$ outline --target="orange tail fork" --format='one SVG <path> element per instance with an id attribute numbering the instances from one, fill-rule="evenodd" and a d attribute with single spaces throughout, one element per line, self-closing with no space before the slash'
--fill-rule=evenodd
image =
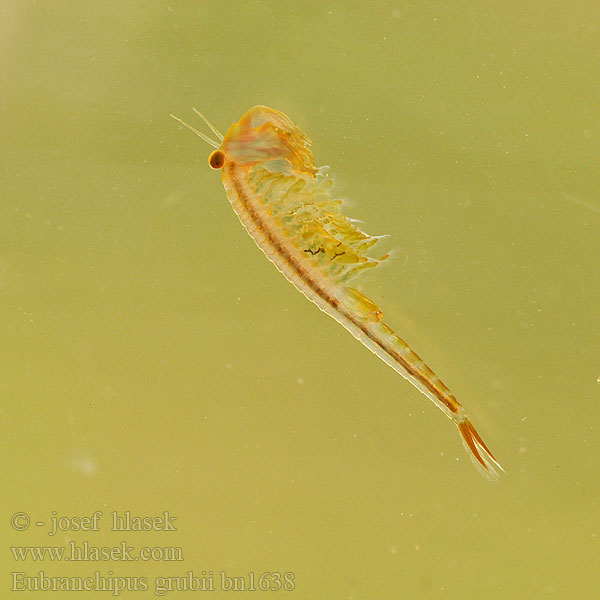
<path id="1" fill-rule="evenodd" d="M 505 471 L 487 447 L 474 427 L 468 418 L 464 418 L 463 420 L 456 422 L 462 437 L 463 442 L 475 465 L 482 471 L 484 475 L 491 479 L 497 479 L 499 475 L 499 471 Z"/>

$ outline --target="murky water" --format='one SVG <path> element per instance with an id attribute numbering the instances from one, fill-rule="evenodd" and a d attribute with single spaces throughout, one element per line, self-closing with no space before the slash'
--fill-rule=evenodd
<path id="1" fill-rule="evenodd" d="M 209 598 L 232 597 L 226 586 L 243 585 L 256 597 L 421 599 L 590 598 L 597 593 L 599 561 L 599 410 L 600 103 L 598 6 L 593 2 L 474 4 L 334 2 L 57 3 L 8 1 L 0 7 L 1 164 L 0 277 L 0 378 L 5 490 L 2 503 L 8 571 L 3 588 L 38 585 L 41 577 L 91 578 L 85 597 L 110 597 L 102 588 L 121 576 L 142 597 L 197 584 Z M 426 399 L 293 289 L 254 246 L 228 205 L 218 174 L 207 168 L 208 146 L 167 117 L 171 111 L 194 123 L 193 105 L 224 131 L 255 103 L 284 110 L 311 137 L 317 164 L 329 164 L 347 213 L 363 220 L 369 233 L 389 233 L 395 261 L 363 278 L 363 290 L 383 308 L 387 320 L 452 387 L 508 473 L 492 486 L 471 466 L 453 426 Z M 74 553 L 87 547 L 132 547 L 132 556 L 114 553 L 111 560 L 20 560 L 7 546 L 63 546 Z M 149 531 L 112 531 L 112 514 L 159 518 Z M 141 547 L 156 548 L 150 559 L 141 556 Z M 166 597 L 190 597 L 193 593 L 172 591 Z"/>

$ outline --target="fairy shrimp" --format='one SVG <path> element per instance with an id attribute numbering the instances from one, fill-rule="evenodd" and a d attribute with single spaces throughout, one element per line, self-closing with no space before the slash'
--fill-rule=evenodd
<path id="1" fill-rule="evenodd" d="M 213 169 L 222 170 L 222 180 L 228 199 L 244 227 L 265 255 L 292 284 L 323 311 L 335 319 L 366 347 L 416 387 L 451 419 L 457 426 L 467 451 L 483 473 L 495 479 L 502 468 L 471 423 L 464 409 L 449 389 L 413 350 L 384 323 L 381 309 L 350 284 L 354 278 L 367 269 L 373 268 L 388 258 L 389 254 L 374 258 L 368 253 L 382 236 L 370 236 L 357 227 L 356 223 L 340 212 L 341 202 L 330 195 L 333 182 L 323 170 L 316 168 L 308 137 L 282 112 L 263 106 L 256 106 L 247 111 L 238 122 L 233 124 L 224 136 L 200 113 L 194 109 L 216 137 L 216 141 L 176 117 L 170 115 L 214 148 L 207 161 Z"/>

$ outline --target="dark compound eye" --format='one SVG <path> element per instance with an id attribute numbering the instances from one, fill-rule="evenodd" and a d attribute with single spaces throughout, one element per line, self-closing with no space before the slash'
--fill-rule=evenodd
<path id="1" fill-rule="evenodd" d="M 210 154 L 209 159 L 209 164 L 211 168 L 216 169 L 221 169 L 224 165 L 225 161 L 225 157 L 224 153 L 220 150 L 215 150 Z"/>

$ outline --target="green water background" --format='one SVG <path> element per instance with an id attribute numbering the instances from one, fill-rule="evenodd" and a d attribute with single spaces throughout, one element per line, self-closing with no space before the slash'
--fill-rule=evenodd
<path id="1" fill-rule="evenodd" d="M 155 576 L 226 571 L 229 576 L 293 571 L 295 592 L 251 592 L 251 598 L 353 599 L 594 598 L 599 580 L 600 254 L 600 6 L 595 2 L 242 2 L 48 2 L 4 1 L 0 7 L 0 378 L 3 472 L 2 513 L 5 565 L 0 597 L 9 597 L 11 571 L 81 576 L 94 572 L 148 577 L 150 590 L 130 597 L 152 597 Z M 337 192 L 370 234 L 389 233 L 395 261 L 362 279 L 363 290 L 381 306 L 388 321 L 452 388 L 507 471 L 498 486 L 487 483 L 470 464 L 453 426 L 426 399 L 295 291 L 261 254 L 239 224 L 227 201 L 219 177 L 207 167 L 208 146 L 167 117 L 171 111 L 201 127 L 190 109 L 196 105 L 223 131 L 254 104 L 266 104 L 286 112 L 311 137 L 317 164 L 330 164 Z M 14 562 L 8 545 L 60 545 L 72 540 L 96 545 L 181 546 L 184 562 Z M 47 534 L 47 527 L 12 530 L 9 516 L 20 510 L 47 524 L 52 515 L 80 516 L 104 511 L 102 531 Z M 113 511 L 176 515 L 178 532 L 109 532 L 108 515 Z M 233 597 L 216 590 L 208 598 Z"/>

